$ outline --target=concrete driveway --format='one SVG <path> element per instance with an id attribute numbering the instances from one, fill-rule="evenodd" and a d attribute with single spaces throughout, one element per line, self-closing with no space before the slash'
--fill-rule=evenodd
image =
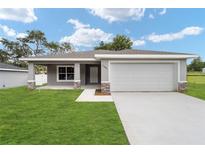
<path id="1" fill-rule="evenodd" d="M 116 107 L 122 122 L 130 144 L 205 144 L 205 102 L 199 99 L 175 92 L 167 92 L 163 93 L 159 92 L 154 93 L 146 92 L 148 93 L 122 92 L 113 92 L 112 94 Z"/>

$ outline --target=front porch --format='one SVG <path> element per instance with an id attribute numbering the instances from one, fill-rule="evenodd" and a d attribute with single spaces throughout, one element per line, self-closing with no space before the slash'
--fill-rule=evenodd
<path id="1" fill-rule="evenodd" d="M 92 89 L 98 89 L 100 88 L 101 80 L 101 63 L 99 62 L 80 62 L 76 63 L 68 62 L 62 62 L 56 63 L 50 62 L 44 63 L 46 62 L 40 62 L 36 63 L 29 63 L 29 68 L 28 66 L 29 71 L 28 78 L 28 88 L 33 89 L 37 88 L 38 89 Z M 35 68 L 34 70 L 35 65 L 39 65 L 39 64 L 47 67 L 47 85 L 45 86 L 40 87 L 36 87 L 35 80 Z"/>

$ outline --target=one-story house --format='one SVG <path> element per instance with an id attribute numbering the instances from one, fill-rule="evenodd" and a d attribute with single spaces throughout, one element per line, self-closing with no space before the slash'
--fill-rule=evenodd
<path id="1" fill-rule="evenodd" d="M 23 68 L 11 65 L 10 64 L 0 63 L 0 88 L 7 88 L 14 87 L 23 86 L 27 84 L 28 76 L 28 70 L 27 70 Z"/>
<path id="2" fill-rule="evenodd" d="M 186 77 L 187 71 L 186 60 L 189 58 L 196 58 L 198 55 L 184 53 L 170 52 L 155 51 L 145 50 L 138 50 L 130 49 L 132 50 L 110 51 L 104 50 L 100 50 L 84 52 L 75 52 L 58 54 L 52 55 L 38 56 L 25 58 L 20 59 L 29 63 L 29 71 L 28 88 L 34 88 L 35 84 L 34 65 L 39 64 L 47 66 L 48 85 L 63 85 L 72 86 L 75 88 L 79 88 L 83 85 L 87 85 L 100 84 L 102 92 L 108 93 L 111 91 L 182 91 L 185 89 L 187 81 Z"/>

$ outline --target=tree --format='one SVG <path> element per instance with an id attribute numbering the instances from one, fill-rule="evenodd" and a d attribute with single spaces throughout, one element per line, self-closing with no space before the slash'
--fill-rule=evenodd
<path id="1" fill-rule="evenodd" d="M 45 47 L 46 42 L 47 44 L 47 40 L 44 33 L 39 30 L 34 30 L 30 31 L 27 31 L 28 36 L 24 39 L 26 40 L 32 45 L 30 46 L 32 51 L 33 55 L 40 55 L 44 53 L 45 51 L 44 47 Z"/>
<path id="2" fill-rule="evenodd" d="M 60 47 L 59 43 L 55 42 L 51 41 L 53 42 L 49 42 L 45 44 L 45 46 L 49 51 L 51 53 L 55 53 L 59 52 L 60 48 Z"/>
<path id="3" fill-rule="evenodd" d="M 112 42 L 108 43 L 104 43 L 102 40 L 99 44 L 99 46 L 95 47 L 95 50 L 103 49 L 104 50 L 113 50 L 117 51 L 118 50 L 131 49 L 133 44 L 133 43 L 130 38 L 124 35 L 117 35 L 113 38 Z"/>
<path id="4" fill-rule="evenodd" d="M 0 62 L 6 63 L 9 59 L 9 54 L 3 50 L 1 48 L 0 51 Z"/>
<path id="5" fill-rule="evenodd" d="M 205 63 L 202 61 L 200 57 L 195 59 L 191 62 L 192 63 L 188 65 L 188 71 L 202 71 L 202 67 L 203 69 L 205 67 Z"/>
<path id="6" fill-rule="evenodd" d="M 13 63 L 14 65 L 21 66 L 25 67 L 26 65 L 26 63 L 25 62 L 19 61 L 19 58 L 26 56 L 30 55 L 29 54 L 29 49 L 27 49 L 28 47 L 24 44 L 19 41 L 20 40 L 14 41 L 10 41 L 4 38 L 0 40 L 2 41 L 1 42 L 3 46 L 3 49 L 1 49 L 1 54 L 2 52 L 1 57 L 2 61 L 7 62 L 9 61 Z"/>
<path id="7" fill-rule="evenodd" d="M 73 51 L 73 49 L 72 45 L 68 42 L 64 42 L 60 44 L 61 51 L 65 53 L 68 53 Z"/>
<path id="8" fill-rule="evenodd" d="M 112 50 L 112 43 L 104 43 L 102 40 L 99 44 L 99 46 L 95 47 L 95 50 Z"/>
<path id="9" fill-rule="evenodd" d="M 133 43 L 130 39 L 130 38 L 124 35 L 117 35 L 114 39 L 113 37 L 112 48 L 114 50 L 118 50 L 131 49 L 133 44 Z"/>
<path id="10" fill-rule="evenodd" d="M 46 45 L 45 45 L 47 49 L 48 49 L 50 53 L 67 53 L 72 52 L 72 47 L 70 43 L 66 42 L 60 44 L 57 42 L 52 42 L 54 41 L 46 43 Z"/>

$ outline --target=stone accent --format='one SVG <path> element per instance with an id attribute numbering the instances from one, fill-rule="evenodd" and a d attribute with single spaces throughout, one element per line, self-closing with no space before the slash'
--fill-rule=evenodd
<path id="1" fill-rule="evenodd" d="M 185 91 L 187 88 L 187 81 L 180 81 L 182 82 L 178 82 L 178 92 L 185 92 Z"/>
<path id="2" fill-rule="evenodd" d="M 75 81 L 74 84 L 74 89 L 80 89 L 81 88 L 81 84 L 80 81 Z"/>
<path id="3" fill-rule="evenodd" d="M 30 90 L 35 89 L 35 81 L 28 81 L 27 84 L 28 89 L 32 89 Z"/>
<path id="4" fill-rule="evenodd" d="M 106 94 L 110 94 L 110 83 L 101 83 L 101 89 L 102 93 Z"/>

